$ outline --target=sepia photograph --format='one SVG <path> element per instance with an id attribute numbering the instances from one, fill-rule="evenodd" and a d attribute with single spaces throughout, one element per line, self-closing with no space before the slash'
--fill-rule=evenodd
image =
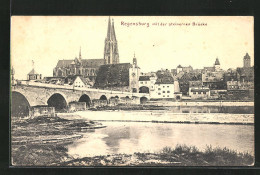
<path id="1" fill-rule="evenodd" d="M 254 16 L 249 16 L 11 16 L 10 93 L 10 121 L 11 125 L 10 138 L 11 167 L 104 167 L 111 166 L 132 167 L 221 166 L 255 166 L 254 116 Z"/>

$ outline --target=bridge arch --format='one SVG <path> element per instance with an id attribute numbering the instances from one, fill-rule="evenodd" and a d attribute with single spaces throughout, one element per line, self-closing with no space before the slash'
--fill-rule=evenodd
<path id="1" fill-rule="evenodd" d="M 86 102 L 86 107 L 90 107 L 91 103 L 91 100 L 89 96 L 85 94 L 84 94 L 79 98 L 79 102 Z"/>
<path id="2" fill-rule="evenodd" d="M 139 93 L 149 93 L 149 87 L 145 86 L 141 86 L 139 89 Z"/>
<path id="3" fill-rule="evenodd" d="M 21 93 L 16 91 L 12 91 L 11 96 L 11 116 L 20 117 L 24 117 L 29 115 L 29 112 L 30 104 L 27 98 Z"/>
<path id="4" fill-rule="evenodd" d="M 147 102 L 148 100 L 148 98 L 146 97 L 141 97 L 140 100 L 140 104 L 143 104 Z"/>
<path id="5" fill-rule="evenodd" d="M 64 96 L 65 95 L 63 95 L 59 93 L 55 93 L 53 94 L 48 98 L 47 102 L 48 106 L 52 107 L 56 107 L 55 108 L 56 111 L 61 111 L 67 108 L 67 102 Z"/>
<path id="6" fill-rule="evenodd" d="M 108 100 L 106 96 L 104 95 L 103 94 L 100 98 L 100 100 L 106 100 L 107 101 Z"/>

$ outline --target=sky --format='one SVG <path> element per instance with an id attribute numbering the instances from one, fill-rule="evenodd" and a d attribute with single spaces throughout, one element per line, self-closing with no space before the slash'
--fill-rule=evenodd
<path id="1" fill-rule="evenodd" d="M 146 72 L 155 71 L 161 69 L 175 69 L 178 65 L 187 66 L 191 65 L 194 68 L 201 68 L 213 65 L 218 56 L 221 66 L 224 70 L 243 66 L 243 58 L 247 52 L 251 58 L 251 65 L 254 65 L 254 18 L 249 16 L 245 17 L 240 16 L 234 17 L 209 17 L 195 16 L 191 17 L 157 16 L 147 16 L 143 17 L 133 16 L 110 16 L 114 19 L 115 31 L 118 43 L 119 57 L 121 63 L 131 63 L 135 53 L 141 72 Z M 108 16 L 12 16 L 11 21 L 11 64 L 15 71 L 15 79 L 26 79 L 27 75 L 34 66 L 36 72 L 46 76 L 52 76 L 54 68 L 59 60 L 64 59 L 73 59 L 78 56 L 80 47 L 83 59 L 90 59 L 103 58 L 105 38 L 107 33 L 108 20 Z M 175 25 L 180 23 L 185 25 Z M 194 23 L 203 25 L 193 25 Z"/>

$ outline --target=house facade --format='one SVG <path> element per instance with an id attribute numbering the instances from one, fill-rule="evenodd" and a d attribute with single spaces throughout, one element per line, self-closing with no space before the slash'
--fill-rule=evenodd
<path id="1" fill-rule="evenodd" d="M 155 90 L 155 86 L 156 80 L 157 78 L 155 74 L 152 75 L 140 76 L 139 77 L 139 93 L 150 93 Z"/>
<path id="2" fill-rule="evenodd" d="M 210 89 L 206 87 L 190 87 L 189 90 L 189 95 L 191 98 L 192 99 L 208 99 L 210 96 Z"/>
<path id="3" fill-rule="evenodd" d="M 151 91 L 150 93 L 151 99 L 168 99 L 175 98 L 175 90 L 174 79 L 170 71 L 166 70 L 164 72 L 164 70 L 162 71 L 158 71 L 156 74 L 157 78 L 154 87 L 154 91 Z"/>

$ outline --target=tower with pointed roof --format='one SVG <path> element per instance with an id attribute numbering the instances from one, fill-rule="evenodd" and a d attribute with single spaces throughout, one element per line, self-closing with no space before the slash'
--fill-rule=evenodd
<path id="1" fill-rule="evenodd" d="M 244 63 L 243 67 L 251 67 L 251 59 L 248 53 L 247 52 L 243 59 L 243 63 Z"/>
<path id="2" fill-rule="evenodd" d="M 129 87 L 130 91 L 135 93 L 138 92 L 139 88 L 139 82 L 138 84 L 140 73 L 140 69 L 137 64 L 137 57 L 136 59 L 135 55 L 134 53 L 133 63 L 130 69 L 129 70 Z"/>
<path id="3" fill-rule="evenodd" d="M 216 60 L 214 64 L 214 67 L 215 71 L 220 71 L 221 67 L 220 69 L 220 63 L 218 58 L 216 58 Z"/>
<path id="4" fill-rule="evenodd" d="M 32 59 L 32 69 L 27 75 L 27 80 L 41 80 L 42 79 L 42 75 L 37 73 L 35 70 L 34 66 L 34 62 Z"/>
<path id="5" fill-rule="evenodd" d="M 105 64 L 118 64 L 119 62 L 119 58 L 118 47 L 115 32 L 114 26 L 114 22 L 112 18 L 112 25 L 111 23 L 110 16 L 108 22 L 107 36 L 105 40 L 104 56 Z"/>
<path id="6" fill-rule="evenodd" d="M 135 56 L 135 52 L 134 55 L 133 62 L 133 66 L 137 67 L 137 60 Z"/>

